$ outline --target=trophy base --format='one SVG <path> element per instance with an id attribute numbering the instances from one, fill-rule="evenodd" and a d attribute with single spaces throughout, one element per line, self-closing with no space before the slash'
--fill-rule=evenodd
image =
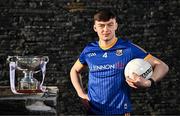
<path id="1" fill-rule="evenodd" d="M 22 93 L 26 93 L 24 94 L 28 93 L 27 94 L 39 93 L 43 93 L 43 91 L 39 89 L 35 90 L 17 90 L 17 92 Z"/>

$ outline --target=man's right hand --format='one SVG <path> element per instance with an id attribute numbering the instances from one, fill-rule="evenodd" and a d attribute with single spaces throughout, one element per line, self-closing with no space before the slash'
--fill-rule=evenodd
<path id="1" fill-rule="evenodd" d="M 78 93 L 79 97 L 81 98 L 89 101 L 89 98 L 87 94 L 83 92 L 84 93 Z"/>
<path id="2" fill-rule="evenodd" d="M 86 109 L 88 111 L 90 109 L 90 105 L 88 100 L 86 99 L 81 99 L 81 101 L 83 105 Z"/>
<path id="3" fill-rule="evenodd" d="M 83 104 L 87 111 L 88 110 L 90 109 L 89 98 L 87 94 L 83 93 L 79 94 L 78 94 L 81 99 L 82 104 Z"/>

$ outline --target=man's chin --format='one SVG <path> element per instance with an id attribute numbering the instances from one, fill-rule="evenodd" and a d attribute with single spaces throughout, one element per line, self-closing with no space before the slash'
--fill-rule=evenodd
<path id="1" fill-rule="evenodd" d="M 111 40 L 110 37 L 104 37 L 103 39 L 104 41 L 108 41 Z"/>
<path id="2" fill-rule="evenodd" d="M 111 40 L 111 37 L 108 36 L 108 37 L 103 36 L 102 39 L 102 40 L 107 41 Z"/>

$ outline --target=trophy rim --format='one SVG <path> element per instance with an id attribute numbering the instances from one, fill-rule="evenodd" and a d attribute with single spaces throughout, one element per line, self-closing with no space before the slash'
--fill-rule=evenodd
<path id="1" fill-rule="evenodd" d="M 28 58 L 38 58 L 47 57 L 49 56 L 45 56 L 41 55 L 43 56 L 39 55 L 41 56 L 35 55 L 36 56 L 29 55 L 19 56 L 21 55 L 16 55 L 12 56 L 14 55 L 10 55 L 7 57 L 15 57 Z"/>
<path id="2" fill-rule="evenodd" d="M 44 61 L 49 62 L 49 56 L 45 56 L 41 55 L 38 56 L 38 55 L 33 56 L 31 55 L 19 56 L 21 55 L 15 55 L 13 56 L 8 56 L 7 61 L 12 62 L 13 61 L 18 62 L 18 58 L 27 59 L 31 59 L 36 58 Z"/>
<path id="3" fill-rule="evenodd" d="M 43 63 L 41 62 L 47 62 L 45 63 L 49 62 L 49 57 L 47 56 L 30 56 L 26 55 L 28 56 L 8 56 L 7 60 L 10 62 L 15 62 L 16 64 L 16 68 L 20 70 L 26 71 L 30 71 L 37 72 L 36 70 L 37 68 L 35 67 L 41 67 L 39 66 Z"/>

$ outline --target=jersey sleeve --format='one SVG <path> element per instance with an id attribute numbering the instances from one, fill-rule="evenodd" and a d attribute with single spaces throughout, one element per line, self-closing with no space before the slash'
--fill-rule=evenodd
<path id="1" fill-rule="evenodd" d="M 147 56 L 149 55 L 147 54 L 151 54 L 147 52 L 143 49 L 137 45 L 132 43 L 131 44 L 131 48 L 133 57 L 136 58 L 143 58 L 143 59 Z"/>
<path id="2" fill-rule="evenodd" d="M 84 65 L 85 64 L 86 66 L 87 62 L 86 64 L 85 53 L 85 48 L 80 55 L 79 58 L 80 63 Z"/>

